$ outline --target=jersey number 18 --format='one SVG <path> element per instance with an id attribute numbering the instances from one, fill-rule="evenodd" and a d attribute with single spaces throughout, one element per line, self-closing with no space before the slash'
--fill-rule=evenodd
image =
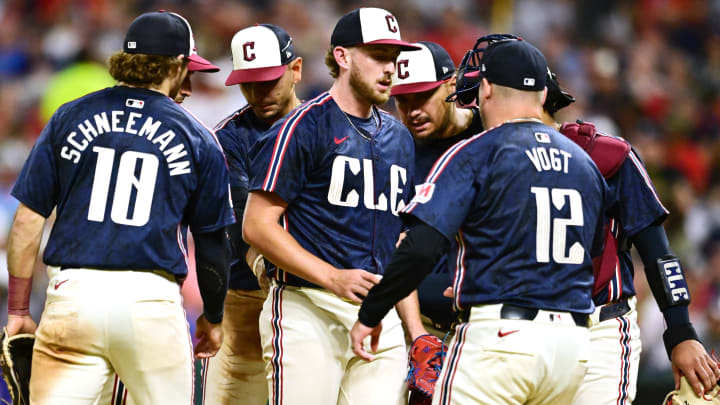
<path id="1" fill-rule="evenodd" d="M 567 250 L 567 226 L 583 226 L 584 221 L 583 216 L 581 193 L 574 189 L 555 188 L 551 189 L 544 187 L 531 187 L 531 192 L 535 195 L 537 211 L 536 242 L 536 256 L 538 262 L 545 263 L 550 262 L 550 242 L 552 233 L 552 257 L 554 262 L 565 264 L 579 264 L 583 262 L 585 249 L 577 240 Z M 565 206 L 566 198 L 569 202 L 570 218 L 551 218 L 551 211 L 550 202 L 552 198 L 552 205 L 559 211 Z"/>
<path id="2" fill-rule="evenodd" d="M 114 193 L 112 200 L 111 219 L 114 223 L 132 226 L 144 226 L 149 220 L 159 163 L 158 158 L 151 154 L 132 151 L 127 151 L 121 154 Z M 97 146 L 92 149 L 98 156 L 94 176 L 88 214 L 88 220 L 95 222 L 103 222 L 105 218 L 105 213 L 115 158 L 115 150 Z M 135 189 L 135 201 L 132 213 L 128 217 L 133 189 Z M 136 177 L 136 168 L 139 163 L 140 167 Z"/>

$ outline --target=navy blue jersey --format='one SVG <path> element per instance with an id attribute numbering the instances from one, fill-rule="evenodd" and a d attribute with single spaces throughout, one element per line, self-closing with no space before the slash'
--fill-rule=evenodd
<path id="1" fill-rule="evenodd" d="M 607 286 L 593 297 L 596 305 L 601 305 L 624 298 L 631 297 L 636 294 L 634 287 L 634 273 L 628 240 L 647 227 L 663 221 L 668 214 L 668 210 L 664 207 L 659 198 L 648 174 L 642 162 L 633 149 L 619 170 L 607 181 L 611 194 L 616 202 L 615 208 L 611 210 L 610 224 L 612 230 L 618 241 L 618 260 L 613 277 Z"/>
<path id="2" fill-rule="evenodd" d="M 246 105 L 219 123 L 216 129 L 216 135 L 224 150 L 228 163 L 230 174 L 230 184 L 232 188 L 241 188 L 247 190 L 249 186 L 249 170 L 250 159 L 249 152 L 250 148 L 271 126 L 256 117 L 251 107 Z M 256 277 L 247 264 L 244 258 L 232 257 L 229 285 L 229 289 L 256 290 L 260 288 Z M 242 240 L 234 242 L 245 244 Z"/>
<path id="3" fill-rule="evenodd" d="M 426 178 L 432 167 L 439 157 L 453 145 L 462 140 L 466 139 L 483 131 L 483 125 L 478 109 L 472 106 L 473 117 L 469 127 L 459 134 L 449 138 L 434 139 L 425 141 L 415 139 L 415 182 L 420 183 Z"/>
<path id="4" fill-rule="evenodd" d="M 402 225 L 398 213 L 409 200 L 414 169 L 414 144 L 409 132 L 395 117 L 373 107 L 373 126 L 380 125 L 373 134 L 361 133 L 364 119 L 354 125 L 327 92 L 303 104 L 273 126 L 251 149 L 252 156 L 250 191 L 261 190 L 274 193 L 289 204 L 281 219 L 283 226 L 305 249 L 339 269 L 360 268 L 376 274 L 383 274 L 393 251 Z M 283 283 L 294 285 L 313 286 L 308 282 L 276 268 L 270 274 Z"/>
<path id="5" fill-rule="evenodd" d="M 447 256 L 443 256 L 433 269 L 433 276 L 426 277 L 418 288 L 418 295 L 421 313 L 431 319 L 435 325 L 441 328 L 447 328 L 456 318 L 453 313 L 451 299 L 443 296 L 444 290 L 453 283 L 447 262 Z M 453 145 L 483 131 L 483 127 L 478 108 L 472 107 L 473 117 L 469 127 L 459 134 L 449 138 L 422 140 L 415 139 L 415 182 L 420 183 L 426 178 L 432 167 L 439 157 Z"/>
<path id="6" fill-rule="evenodd" d="M 163 94 L 145 89 L 118 86 L 93 93 L 64 105 L 54 114 L 38 139 L 11 193 L 31 209 L 46 217 L 57 207 L 57 217 L 44 253 L 44 262 L 49 265 L 109 269 L 164 269 L 182 278 L 187 272 L 186 228 L 198 233 L 214 231 L 234 222 L 230 200 L 227 167 L 220 147 L 213 134 L 185 110 Z"/>
<path id="7" fill-rule="evenodd" d="M 454 266 L 454 305 L 457 310 L 480 304 L 505 303 L 544 309 L 590 313 L 594 308 L 591 298 L 593 275 L 591 258 L 601 247 L 603 207 L 608 197 L 606 184 L 596 166 L 582 149 L 563 135 L 535 120 L 509 122 L 460 142 L 449 149 L 435 164 L 428 177 L 404 212 L 413 215 L 436 229 L 456 244 L 448 259 Z"/>

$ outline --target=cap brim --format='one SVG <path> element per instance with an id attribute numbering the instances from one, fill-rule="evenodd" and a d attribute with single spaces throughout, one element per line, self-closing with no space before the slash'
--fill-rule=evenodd
<path id="1" fill-rule="evenodd" d="M 268 81 L 277 79 L 284 74 L 287 68 L 287 65 L 277 66 L 260 68 L 233 70 L 226 80 L 225 85 L 229 86 L 242 83 Z"/>
<path id="2" fill-rule="evenodd" d="M 481 72 L 479 71 L 481 70 L 474 70 L 476 71 L 469 72 L 464 74 L 464 77 L 479 77 Z"/>
<path id="3" fill-rule="evenodd" d="M 220 68 L 214 65 L 209 61 L 202 57 L 196 54 L 188 56 L 189 61 L 188 66 L 188 71 L 195 72 L 216 72 L 220 71 Z"/>
<path id="4" fill-rule="evenodd" d="M 406 51 L 413 51 L 420 50 L 423 48 L 404 41 L 393 39 L 381 39 L 361 44 L 364 45 L 394 45 L 400 47 L 401 50 Z"/>
<path id="5" fill-rule="evenodd" d="M 423 82 L 403 84 L 394 85 L 391 90 L 391 95 L 393 96 L 414 93 L 418 93 L 427 91 L 438 87 L 446 81 L 442 80 L 441 81 L 429 82 Z"/>

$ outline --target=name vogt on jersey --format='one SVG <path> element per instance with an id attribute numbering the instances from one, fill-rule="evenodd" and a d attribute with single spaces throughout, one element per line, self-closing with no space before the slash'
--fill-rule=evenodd
<path id="1" fill-rule="evenodd" d="M 187 156 L 184 144 L 180 142 L 170 146 L 176 135 L 172 130 L 160 131 L 162 122 L 150 116 L 146 117 L 139 113 L 131 112 L 127 114 L 123 111 L 114 110 L 109 113 L 105 112 L 94 114 L 92 118 L 86 119 L 77 125 L 78 130 L 70 132 L 64 140 L 68 145 L 63 146 L 60 153 L 61 157 L 77 164 L 83 153 L 98 136 L 110 133 L 116 134 L 121 133 L 142 137 L 156 146 L 164 155 L 170 170 L 169 176 L 173 176 L 191 173 L 190 160 L 178 160 Z"/>
<path id="2" fill-rule="evenodd" d="M 525 151 L 526 154 L 538 172 L 551 170 L 565 173 L 566 175 L 568 172 L 568 165 L 569 159 L 573 157 L 570 152 L 551 147 L 547 148 L 542 146 L 538 146 Z M 542 143 L 551 143 L 548 133 L 537 132 L 534 135 L 537 142 Z"/>

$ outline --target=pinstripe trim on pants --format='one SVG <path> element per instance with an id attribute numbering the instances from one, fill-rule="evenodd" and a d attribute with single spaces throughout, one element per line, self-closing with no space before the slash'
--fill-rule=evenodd
<path id="1" fill-rule="evenodd" d="M 630 358 L 631 350 L 630 341 L 631 337 L 630 332 L 630 322 L 625 316 L 616 318 L 619 324 L 621 352 L 620 371 L 620 381 L 618 387 L 618 398 L 616 402 L 617 405 L 627 405 L 628 395 L 629 397 L 628 388 L 630 381 Z"/>
<path id="2" fill-rule="evenodd" d="M 443 381 L 442 382 L 440 394 L 440 405 L 446 405 L 450 403 L 452 391 L 452 384 L 457 370 L 460 357 L 465 341 L 467 330 L 470 325 L 469 323 L 464 323 L 457 328 L 456 340 L 451 353 Z"/>
<path id="3" fill-rule="evenodd" d="M 281 405 L 283 401 L 283 386 L 282 359 L 283 355 L 282 338 L 282 293 L 285 287 L 279 286 L 273 290 L 272 313 L 272 322 L 273 336 L 272 341 L 273 355 L 271 359 L 272 370 L 272 392 L 269 402 L 274 405 Z"/>

